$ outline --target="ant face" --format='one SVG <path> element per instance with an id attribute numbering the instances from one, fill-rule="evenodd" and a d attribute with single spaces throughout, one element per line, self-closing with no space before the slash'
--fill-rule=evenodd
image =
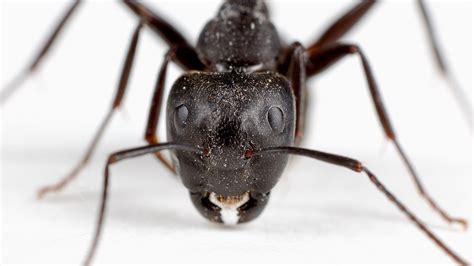
<path id="1" fill-rule="evenodd" d="M 288 155 L 276 154 L 265 156 L 252 156 L 254 152 L 267 147 L 292 145 L 295 127 L 295 107 L 294 98 L 288 82 L 284 77 L 278 74 L 267 72 L 249 74 L 233 72 L 217 73 L 191 72 L 178 79 L 171 90 L 167 108 L 168 136 L 169 141 L 191 145 L 205 151 L 201 156 L 181 151 L 173 152 L 172 157 L 181 180 L 190 192 L 194 204 L 205 217 L 213 221 L 228 223 L 246 222 L 258 216 L 267 202 L 271 190 L 277 182 L 288 160 Z"/>

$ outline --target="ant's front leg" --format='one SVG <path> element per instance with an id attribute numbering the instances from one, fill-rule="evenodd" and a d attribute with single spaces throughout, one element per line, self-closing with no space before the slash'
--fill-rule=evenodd
<path id="1" fill-rule="evenodd" d="M 464 228 L 467 226 L 467 222 L 463 219 L 453 217 L 441 208 L 426 191 L 411 162 L 403 150 L 397 138 L 394 130 L 387 113 L 378 87 L 367 59 L 362 51 L 357 45 L 349 44 L 342 44 L 336 43 L 318 51 L 309 51 L 306 69 L 309 78 L 310 77 L 322 72 L 341 59 L 349 55 L 356 54 L 360 57 L 370 93 L 380 122 L 388 139 L 393 142 L 398 152 L 409 171 L 419 193 L 440 216 L 448 223 L 456 223 L 461 224 Z"/>
<path id="2" fill-rule="evenodd" d="M 160 69 L 153 96 L 149 112 L 147 124 L 144 137 L 146 141 L 150 144 L 158 144 L 159 142 L 157 135 L 157 128 L 162 106 L 163 100 L 167 70 L 168 65 L 172 59 L 176 56 L 175 49 L 171 48 L 166 54 L 164 60 Z M 176 175 L 176 170 L 172 163 L 163 156 L 162 153 L 155 153 L 155 156 L 171 171 Z"/>
<path id="3" fill-rule="evenodd" d="M 299 42 L 295 42 L 287 48 L 281 61 L 278 67 L 278 71 L 289 79 L 296 101 L 296 116 L 295 139 L 295 143 L 299 144 L 304 134 L 305 116 L 307 108 L 306 99 L 306 66 L 307 56 L 306 49 Z"/>

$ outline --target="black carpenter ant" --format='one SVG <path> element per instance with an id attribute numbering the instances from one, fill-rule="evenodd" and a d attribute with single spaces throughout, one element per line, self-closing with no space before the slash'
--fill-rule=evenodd
<path id="1" fill-rule="evenodd" d="M 200 213 L 210 221 L 228 224 L 244 223 L 253 220 L 261 213 L 268 202 L 271 192 L 285 168 L 289 155 L 305 156 L 365 173 L 373 184 L 434 242 L 437 246 L 458 263 L 469 264 L 447 246 L 435 235 L 382 184 L 374 174 L 357 160 L 328 153 L 295 147 L 303 136 L 306 106 L 305 95 L 305 84 L 307 79 L 322 72 L 345 55 L 357 54 L 361 59 L 363 68 L 377 113 L 386 135 L 394 144 L 407 167 L 421 195 L 446 222 L 467 225 L 465 220 L 452 217 L 439 207 L 422 186 L 414 169 L 398 141 L 385 109 L 369 64 L 361 49 L 356 45 L 337 42 L 375 5 L 376 1 L 363 1 L 356 5 L 338 20 L 315 42 L 307 48 L 297 42 L 290 45 L 284 45 L 269 18 L 267 7 L 263 0 L 226 0 L 215 17 L 209 21 L 202 31 L 196 48 L 192 47 L 175 28 L 141 3 L 133 1 L 124 1 L 125 6 L 131 10 L 140 20 L 130 43 L 119 86 L 111 109 L 96 135 L 84 158 L 69 175 L 58 183 L 40 190 L 39 197 L 50 191 L 58 191 L 74 179 L 88 161 L 105 128 L 122 101 L 131 69 L 141 29 L 146 24 L 167 42 L 170 48 L 160 70 L 150 110 L 145 138 L 150 145 L 117 152 L 110 155 L 105 168 L 103 193 L 96 231 L 85 264 L 90 264 L 96 251 L 104 220 L 109 180 L 109 166 L 124 159 L 152 153 L 172 171 L 179 176 L 190 193 L 192 201 Z M 167 67 L 171 60 L 187 72 L 174 83 L 168 99 L 166 115 L 168 142 L 160 143 L 156 135 L 158 120 L 162 103 Z M 34 72 L 65 24 L 81 1 L 76 1 L 68 11 L 46 44 L 26 71 L 2 93 L 2 102 L 6 99 L 26 76 Z M 440 68 L 447 79 L 451 78 L 437 47 L 429 17 L 422 1 L 418 3 L 431 38 L 431 43 Z M 165 150 L 171 150 L 172 163 L 166 160 L 159 152 Z"/>

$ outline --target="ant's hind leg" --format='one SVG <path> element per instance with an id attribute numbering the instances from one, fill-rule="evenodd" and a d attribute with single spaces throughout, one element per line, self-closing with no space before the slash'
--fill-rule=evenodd
<path id="1" fill-rule="evenodd" d="M 467 97 L 448 67 L 445 59 L 442 55 L 441 50 L 439 47 L 434 28 L 429 13 L 423 0 L 417 0 L 418 7 L 421 14 L 424 25 L 424 29 L 427 33 L 433 56 L 435 57 L 437 66 L 442 76 L 447 82 L 452 91 L 452 93 L 469 126 L 472 128 L 473 124 L 472 107 L 468 97 Z M 356 26 L 359 21 L 368 14 L 368 11 L 378 2 L 374 0 L 368 0 L 366 1 L 362 1 L 350 9 L 330 25 L 319 38 L 309 45 L 307 50 L 311 53 L 316 53 L 325 48 L 337 42 Z"/>
<path id="2" fill-rule="evenodd" d="M 435 33 L 431 20 L 430 16 L 426 7 L 423 0 L 418 0 L 417 2 L 419 7 L 430 43 L 432 52 L 436 60 L 437 66 L 442 76 L 448 83 L 451 88 L 456 101 L 464 116 L 469 126 L 472 128 L 473 124 L 472 109 L 471 103 L 469 102 L 469 98 L 464 92 L 451 72 L 444 58 L 441 53 Z"/>
<path id="3" fill-rule="evenodd" d="M 129 47 L 119 83 L 114 100 L 110 109 L 95 135 L 85 154 L 73 169 L 62 179 L 57 183 L 41 188 L 38 192 L 39 199 L 49 192 L 56 192 L 64 188 L 68 184 L 75 179 L 82 169 L 86 166 L 92 155 L 98 143 L 115 112 L 121 105 L 126 89 L 133 63 L 140 33 L 143 25 L 141 21 L 135 30 Z"/>
<path id="4" fill-rule="evenodd" d="M 124 4 L 141 20 L 163 39 L 170 47 L 175 47 L 176 53 L 175 59 L 179 66 L 186 70 L 202 70 L 206 67 L 200 60 L 196 51 L 189 43 L 183 35 L 171 24 L 143 4 L 136 1 L 123 0 Z M 27 77 L 36 70 L 38 66 L 42 61 L 63 29 L 69 19 L 77 8 L 81 0 L 75 0 L 72 5 L 65 14 L 38 54 L 27 69 L 22 72 L 3 89 L 0 94 L 0 104 L 5 103 Z"/>
<path id="5" fill-rule="evenodd" d="M 23 81 L 30 75 L 35 72 L 47 53 L 51 50 L 50 49 L 64 28 L 69 19 L 77 8 L 80 2 L 79 0 L 76 0 L 67 11 L 62 18 L 54 30 L 48 38 L 46 42 L 40 50 L 40 51 L 28 67 L 15 78 L 1 91 L 0 98 L 0 104 L 5 103 L 10 97 L 13 93 L 17 91 Z"/>
<path id="6" fill-rule="evenodd" d="M 393 142 L 398 152 L 409 171 L 419 193 L 438 214 L 448 223 L 460 223 L 464 228 L 467 226 L 467 222 L 463 219 L 453 217 L 441 208 L 426 191 L 411 162 L 403 150 L 397 138 L 387 113 L 378 87 L 367 59 L 362 51 L 357 45 L 349 44 L 342 44 L 336 43 L 318 52 L 308 52 L 308 63 L 306 67 L 308 77 L 315 75 L 322 72 L 347 55 L 356 54 L 360 57 L 368 86 L 379 120 L 382 125 L 387 138 Z"/>

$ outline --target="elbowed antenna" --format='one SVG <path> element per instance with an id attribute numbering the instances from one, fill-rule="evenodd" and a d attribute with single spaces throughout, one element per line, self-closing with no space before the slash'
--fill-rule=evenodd
<path id="1" fill-rule="evenodd" d="M 368 176 L 370 180 L 390 201 L 396 205 L 399 210 L 403 213 L 440 248 L 457 263 L 464 265 L 469 265 L 470 263 L 463 259 L 450 248 L 437 236 L 418 218 L 382 184 L 374 174 L 359 161 L 346 157 L 314 150 L 312 150 L 294 147 L 272 147 L 268 148 L 265 148 L 255 153 L 252 157 L 272 153 L 277 153 L 299 155 L 308 157 L 336 165 L 344 167 L 356 172 L 363 172 Z"/>
<path id="2" fill-rule="evenodd" d="M 92 243 L 88 252 L 85 260 L 83 264 L 86 265 L 90 265 L 94 257 L 100 238 L 105 217 L 107 194 L 108 196 L 109 174 L 109 166 L 119 161 L 140 156 L 143 155 L 153 153 L 167 149 L 186 151 L 200 153 L 204 152 L 199 149 L 189 145 L 173 143 L 159 143 L 161 144 L 149 145 L 140 147 L 121 151 L 111 154 L 108 159 L 105 167 L 103 187 L 102 195 L 98 218 Z"/>

